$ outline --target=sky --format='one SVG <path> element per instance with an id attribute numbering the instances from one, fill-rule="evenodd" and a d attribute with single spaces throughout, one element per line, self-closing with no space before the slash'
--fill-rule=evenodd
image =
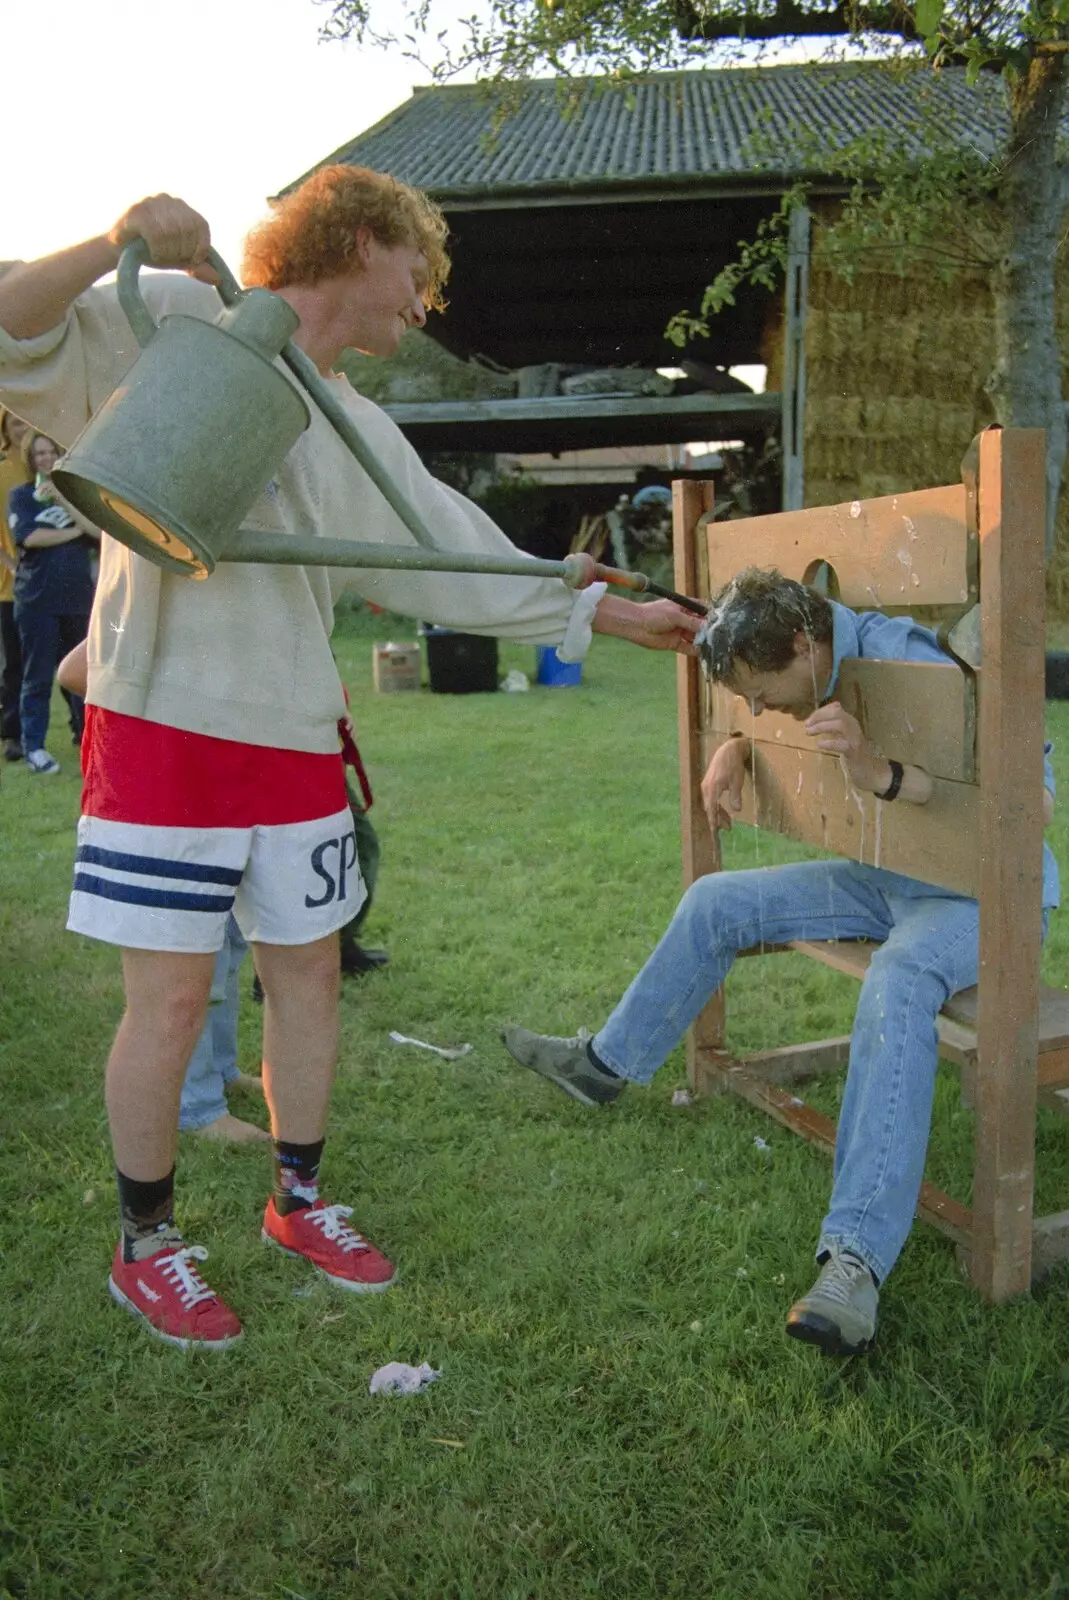
<path id="1" fill-rule="evenodd" d="M 208 218 L 216 247 L 236 271 L 244 233 L 266 210 L 266 198 L 403 102 L 430 75 L 400 53 L 317 39 L 326 11 L 309 0 L 55 0 L 33 4 L 3 0 L 5 175 L 0 191 L 0 259 L 30 259 L 106 231 L 129 206 L 150 193 L 167 192 L 181 196 Z M 474 5 L 457 2 L 456 14 L 467 15 Z"/>
<path id="2" fill-rule="evenodd" d="M 208 218 L 217 250 L 237 271 L 242 237 L 266 209 L 266 199 L 402 103 L 430 74 L 400 50 L 318 40 L 328 10 L 310 0 L 22 0 L 3 0 L 5 176 L 0 191 L 0 259 L 33 258 L 106 231 L 131 204 L 151 193 L 180 195 Z M 479 10 L 479 0 L 433 0 L 435 29 Z M 377 0 L 375 19 L 403 21 L 404 0 Z M 797 59 L 800 52 L 787 46 L 768 59 Z M 818 52 L 824 41 L 813 41 L 806 53 Z"/>

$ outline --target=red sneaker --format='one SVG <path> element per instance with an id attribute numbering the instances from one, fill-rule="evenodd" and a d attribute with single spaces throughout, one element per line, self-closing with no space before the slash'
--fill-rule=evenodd
<path id="1" fill-rule="evenodd" d="M 201 1246 L 168 1248 L 142 1260 L 124 1263 L 121 1242 L 114 1259 L 107 1288 L 115 1300 L 136 1316 L 143 1318 L 154 1336 L 180 1348 L 223 1349 L 242 1338 L 242 1324 L 236 1315 L 201 1279 L 193 1262 L 207 1259 L 207 1250 Z"/>
<path id="2" fill-rule="evenodd" d="M 265 1209 L 262 1238 L 291 1255 L 304 1257 L 336 1286 L 353 1292 L 382 1292 L 389 1286 L 394 1276 L 394 1266 L 345 1221 L 351 1214 L 351 1208 L 344 1206 L 327 1206 L 321 1201 L 283 1216 L 276 1211 L 273 1195 Z"/>

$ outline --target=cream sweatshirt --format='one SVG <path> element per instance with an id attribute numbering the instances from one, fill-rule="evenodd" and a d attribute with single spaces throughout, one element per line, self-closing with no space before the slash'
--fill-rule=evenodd
<path id="1" fill-rule="evenodd" d="M 344 585 L 390 610 L 455 629 L 562 647 L 562 656 L 581 660 L 590 642 L 592 614 L 605 586 L 574 594 L 556 579 L 221 563 L 204 582 L 166 573 L 105 535 L 89 638 L 88 703 L 177 728 L 248 743 L 326 753 L 337 750 L 336 724 L 346 708 L 330 648 L 334 597 Z M 0 330 L 0 401 L 66 448 L 116 387 L 140 351 L 111 286 L 101 286 L 78 297 L 60 326 L 22 342 Z M 414 539 L 311 401 L 312 421 L 248 516 L 248 526 L 293 535 L 415 546 Z M 390 473 L 447 550 L 523 555 L 476 505 L 432 477 L 386 414 L 339 377 L 328 380 Z M 222 306 L 214 290 L 179 273 L 142 274 L 141 292 L 155 319 L 174 312 L 214 321 Z"/>

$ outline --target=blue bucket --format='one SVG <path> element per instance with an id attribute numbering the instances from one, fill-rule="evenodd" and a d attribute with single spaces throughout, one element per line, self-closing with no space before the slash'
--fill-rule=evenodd
<path id="1" fill-rule="evenodd" d="M 562 687 L 579 685 L 581 681 L 582 663 L 564 663 L 558 656 L 556 647 L 536 646 L 537 660 L 536 683 L 546 686 Z"/>

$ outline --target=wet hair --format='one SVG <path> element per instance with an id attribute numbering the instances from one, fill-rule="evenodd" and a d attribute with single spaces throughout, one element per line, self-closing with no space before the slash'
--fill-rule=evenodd
<path id="1" fill-rule="evenodd" d="M 443 289 L 451 266 L 446 247 L 448 227 L 440 208 L 424 193 L 390 176 L 359 167 L 334 164 L 318 170 L 297 189 L 272 202 L 272 215 L 252 229 L 245 241 L 242 272 L 245 285 L 276 290 L 294 285 L 308 286 L 354 269 L 358 230 L 366 227 L 380 244 L 388 248 L 406 244 L 422 253 L 428 265 L 428 284 L 423 298 L 429 309 L 444 309 Z"/>
<path id="2" fill-rule="evenodd" d="M 800 631 L 814 644 L 832 642 L 833 615 L 829 601 L 809 587 L 783 576 L 778 570 L 750 567 L 739 573 L 713 597 L 706 620 L 695 638 L 706 675 L 716 683 L 731 679 L 737 661 L 755 671 L 776 672 L 784 670 L 793 661 L 795 638 Z"/>

